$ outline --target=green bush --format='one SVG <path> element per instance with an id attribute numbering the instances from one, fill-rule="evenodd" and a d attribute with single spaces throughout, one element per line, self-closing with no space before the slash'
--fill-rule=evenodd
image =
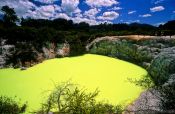
<path id="1" fill-rule="evenodd" d="M 26 111 L 27 105 L 26 103 L 21 105 L 20 103 L 15 101 L 14 99 L 4 96 L 0 96 L 0 114 L 17 114 L 24 113 Z"/>
<path id="2" fill-rule="evenodd" d="M 99 93 L 98 89 L 97 91 L 87 93 L 85 89 L 79 89 L 76 85 L 69 83 L 64 83 L 64 84 L 57 86 L 56 87 L 49 96 L 46 102 L 42 104 L 42 108 L 36 113 L 39 114 L 47 114 L 50 112 L 54 112 L 54 114 L 58 113 L 59 114 L 117 114 L 122 113 L 122 106 L 120 105 L 114 106 L 110 104 L 96 101 L 96 97 L 97 97 Z"/>

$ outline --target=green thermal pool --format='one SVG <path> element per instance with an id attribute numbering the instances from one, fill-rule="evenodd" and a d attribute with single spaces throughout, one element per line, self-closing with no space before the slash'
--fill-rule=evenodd
<path id="1" fill-rule="evenodd" d="M 82 56 L 77 57 L 65 58 L 54 59 L 45 61 L 42 63 L 23 71 L 16 69 L 0 69 L 0 95 L 6 95 L 12 97 L 16 96 L 23 102 L 28 101 L 28 111 L 30 111 L 38 109 L 43 101 L 46 100 L 47 94 L 46 96 L 46 91 L 54 89 L 54 84 L 57 83 L 65 82 L 70 80 L 74 83 L 78 85 L 87 89 L 87 90 L 92 92 L 98 88 L 100 91 L 99 95 L 98 100 L 102 101 L 106 101 L 113 104 L 121 104 L 126 105 L 136 99 L 142 91 L 144 91 L 141 87 L 137 86 L 129 81 L 128 78 L 135 79 L 140 79 L 147 75 L 147 71 L 142 68 L 130 63 L 116 59 L 103 56 L 87 54 Z"/>

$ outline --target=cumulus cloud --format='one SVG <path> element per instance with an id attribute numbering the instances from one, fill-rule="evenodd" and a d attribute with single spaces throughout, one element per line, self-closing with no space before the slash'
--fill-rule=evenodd
<path id="1" fill-rule="evenodd" d="M 107 10 L 114 10 L 112 11 L 116 10 L 120 10 L 124 8 L 118 7 L 114 6 L 116 7 L 114 7 L 110 9 Z"/>
<path id="2" fill-rule="evenodd" d="M 94 6 L 98 6 L 98 7 L 90 7 L 92 8 L 86 11 L 82 14 L 82 11 L 78 8 L 79 2 L 79 0 L 62 0 L 61 5 L 55 4 L 54 2 L 58 0 L 34 0 L 43 3 L 43 5 L 36 5 L 35 2 L 30 1 L 32 0 L 0 0 L 0 8 L 5 5 L 7 5 L 10 7 L 14 8 L 18 16 L 21 17 L 28 18 L 28 17 L 36 19 L 48 19 L 63 18 L 68 20 L 72 20 L 76 23 L 85 22 L 90 24 L 91 25 L 96 25 L 102 23 L 112 23 L 111 21 L 117 18 L 118 18 L 119 14 L 117 12 L 111 11 L 105 12 L 101 15 L 103 16 L 96 17 L 97 15 L 101 10 L 99 7 L 105 6 L 111 6 L 118 3 L 116 0 L 104 0 L 98 1 L 96 0 L 90 5 Z M 113 7 L 112 10 L 119 10 L 122 8 L 118 7 Z M 89 3 L 90 4 L 90 0 L 87 0 Z M 2 15 L 2 12 L 0 12 L 0 15 Z"/>
<path id="3" fill-rule="evenodd" d="M 49 6 L 43 6 L 39 7 L 34 11 L 35 13 L 35 15 L 33 16 L 38 17 L 46 19 L 49 17 L 53 17 L 53 15 L 54 11 L 55 11 L 53 6 L 51 5 L 47 5 Z"/>
<path id="4" fill-rule="evenodd" d="M 141 21 L 139 20 L 130 20 L 123 23 L 129 24 L 134 23 L 139 23 Z"/>
<path id="5" fill-rule="evenodd" d="M 136 11 L 129 11 L 128 13 L 129 15 L 132 14 L 136 13 Z"/>
<path id="6" fill-rule="evenodd" d="M 54 18 L 62 18 L 68 20 L 70 20 L 70 18 L 67 14 L 63 13 L 57 13 Z"/>
<path id="7" fill-rule="evenodd" d="M 74 23 L 86 22 L 87 23 L 90 25 L 97 25 L 107 23 L 108 24 L 112 24 L 112 22 L 110 21 L 105 20 L 101 21 L 98 21 L 94 19 L 90 19 L 83 17 L 84 18 L 77 17 L 72 18 L 70 19 L 73 20 Z"/>
<path id="8" fill-rule="evenodd" d="M 153 15 L 149 14 L 145 14 L 143 15 L 139 15 L 139 17 L 143 17 L 143 18 L 147 17 L 151 17 Z"/>
<path id="9" fill-rule="evenodd" d="M 31 17 L 31 18 L 40 19 L 52 19 L 56 18 L 57 12 L 60 12 L 61 10 L 60 6 L 56 5 L 43 5 L 45 6 L 36 7 L 35 10 L 28 10 L 26 14 L 23 15 L 24 18 Z"/>
<path id="10" fill-rule="evenodd" d="M 2 19 L 4 14 L 4 13 L 0 11 L 0 19 Z"/>
<path id="11" fill-rule="evenodd" d="M 73 13 L 77 13 L 75 14 L 80 13 L 81 13 L 81 11 L 78 7 Z"/>
<path id="12" fill-rule="evenodd" d="M 56 11 L 61 12 L 62 10 L 60 6 L 58 5 L 53 5 L 55 10 Z"/>
<path id="13" fill-rule="evenodd" d="M 164 0 L 158 0 L 154 2 L 154 4 L 158 4 L 164 2 Z"/>
<path id="14" fill-rule="evenodd" d="M 165 10 L 166 9 L 162 6 L 157 6 L 149 9 L 151 10 L 149 11 L 153 12 L 157 12 Z"/>
<path id="15" fill-rule="evenodd" d="M 79 0 L 62 0 L 61 6 L 63 10 L 64 11 L 69 15 L 71 15 L 73 13 L 79 13 L 82 11 L 78 8 L 79 2 Z"/>
<path id="16" fill-rule="evenodd" d="M 110 21 L 99 21 L 98 24 L 114 24 Z"/>
<path id="17" fill-rule="evenodd" d="M 39 14 L 40 12 L 42 16 L 43 15 L 45 17 L 53 17 L 53 15 L 55 11 L 54 6 L 50 5 L 46 6 L 42 6 L 38 8 Z"/>
<path id="18" fill-rule="evenodd" d="M 36 7 L 36 5 L 31 2 L 27 0 L 1 0 L 0 3 L 0 8 L 3 6 L 8 5 L 10 7 L 14 8 L 15 12 L 16 10 L 17 15 L 21 17 L 26 14 L 29 10 L 34 10 Z"/>
<path id="19" fill-rule="evenodd" d="M 96 15 L 102 10 L 96 8 L 92 8 L 94 9 L 91 9 L 87 11 L 84 12 L 84 16 L 89 17 L 91 19 L 95 19 Z"/>
<path id="20" fill-rule="evenodd" d="M 51 4 L 57 1 L 60 1 L 58 0 L 34 0 L 34 1 L 46 4 Z"/>
<path id="21" fill-rule="evenodd" d="M 61 10 L 60 6 L 52 4 L 53 5 L 49 5 L 37 6 L 33 3 L 28 0 L 1 0 L 0 3 L 0 8 L 5 5 L 7 5 L 12 8 L 14 8 L 15 11 L 19 17 L 22 17 L 26 18 L 28 17 L 38 19 L 49 19 L 54 18 L 54 16 L 57 11 L 61 11 Z"/>
<path id="22" fill-rule="evenodd" d="M 155 24 L 154 25 L 158 27 L 160 25 L 164 25 L 166 23 L 164 22 L 160 22 Z"/>
<path id="23" fill-rule="evenodd" d="M 98 23 L 96 20 L 92 19 L 85 18 L 77 17 L 73 17 L 75 18 L 71 18 L 75 24 L 76 23 L 85 22 L 91 25 L 97 25 Z"/>
<path id="24" fill-rule="evenodd" d="M 75 16 L 76 17 L 82 17 L 84 16 L 80 13 L 76 13 Z"/>
<path id="25" fill-rule="evenodd" d="M 116 4 L 120 3 L 115 0 L 86 0 L 86 2 L 85 0 L 86 4 L 92 7 L 100 7 L 104 6 L 107 7 L 111 6 L 115 4 Z"/>
<path id="26" fill-rule="evenodd" d="M 112 11 L 110 12 L 104 12 L 102 16 L 97 17 L 97 19 L 102 20 L 113 20 L 119 17 L 119 13 Z"/>

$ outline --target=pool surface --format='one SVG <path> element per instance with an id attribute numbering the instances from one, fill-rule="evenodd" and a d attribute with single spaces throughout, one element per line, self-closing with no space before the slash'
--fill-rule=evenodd
<path id="1" fill-rule="evenodd" d="M 75 57 L 59 58 L 57 59 L 47 60 L 42 63 L 23 71 L 16 69 L 0 69 L 0 95 L 5 95 L 13 97 L 15 96 L 23 102 L 28 101 L 28 106 L 27 113 L 38 109 L 43 101 L 46 100 L 48 94 L 50 90 L 53 90 L 55 84 L 63 82 L 70 81 L 92 92 L 98 88 L 99 92 L 100 91 L 98 99 L 96 100 L 108 102 L 114 104 L 121 104 L 126 105 L 130 103 L 137 98 L 142 91 L 145 91 L 141 87 L 137 86 L 129 81 L 128 80 L 129 78 L 136 79 L 141 79 L 142 77 L 147 75 L 147 71 L 136 65 L 120 60 L 108 57 L 98 55 L 86 54 L 86 55 Z"/>

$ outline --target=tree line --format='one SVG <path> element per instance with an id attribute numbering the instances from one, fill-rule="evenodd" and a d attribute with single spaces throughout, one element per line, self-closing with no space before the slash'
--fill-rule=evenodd
<path id="1" fill-rule="evenodd" d="M 28 42 L 34 44 L 36 48 L 37 47 L 39 48 L 46 44 L 47 42 L 62 43 L 66 41 L 67 42 L 72 45 L 71 46 L 72 50 L 76 50 L 75 53 L 81 53 L 85 51 L 85 45 L 90 42 L 97 37 L 108 36 L 134 35 L 155 35 L 159 36 L 163 35 L 167 35 L 171 36 L 175 34 L 175 20 L 167 22 L 167 23 L 158 27 L 153 26 L 148 24 L 133 23 L 129 24 L 123 23 L 113 24 L 109 24 L 105 23 L 103 24 L 90 26 L 88 23 L 83 22 L 77 23 L 73 23 L 73 21 L 59 18 L 53 20 L 39 19 L 25 18 L 27 19 L 21 18 L 20 20 L 13 8 L 11 8 L 7 6 L 3 6 L 1 10 L 4 14 L 3 18 L 0 22 L 0 39 L 6 39 L 8 44 L 15 44 L 15 46 L 17 42 Z"/>

